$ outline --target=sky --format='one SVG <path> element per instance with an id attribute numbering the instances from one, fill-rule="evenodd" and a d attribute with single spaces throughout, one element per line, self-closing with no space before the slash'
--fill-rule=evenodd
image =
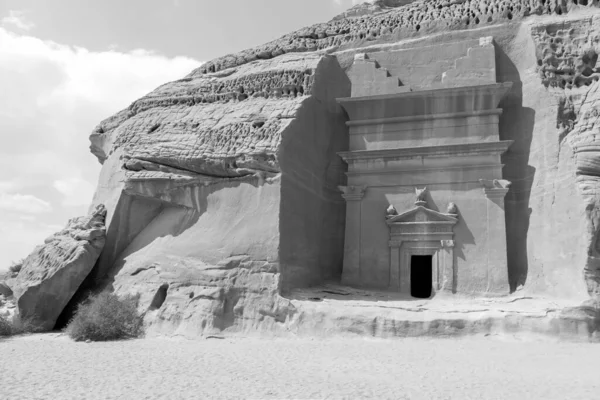
<path id="1" fill-rule="evenodd" d="M 86 214 L 94 193 L 101 165 L 89 151 L 89 134 L 100 121 L 126 107 L 133 101 L 166 82 L 181 78 L 205 61 L 266 42 L 304 26 L 327 21 L 359 1 L 355 0 L 103 0 L 0 0 L 0 270 L 8 269 L 12 262 L 25 257 L 48 236 L 64 227 L 70 218 Z"/>

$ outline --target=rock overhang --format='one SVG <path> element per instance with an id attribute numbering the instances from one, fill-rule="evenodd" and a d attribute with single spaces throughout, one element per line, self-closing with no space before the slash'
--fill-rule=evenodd
<path id="1" fill-rule="evenodd" d="M 278 59 L 251 63 L 209 75 L 195 75 L 162 86 L 132 104 L 129 108 L 102 122 L 91 135 L 92 151 L 102 162 L 119 148 L 123 167 L 126 171 L 152 171 L 175 175 L 202 175 L 212 179 L 244 177 L 261 171 L 270 174 L 279 172 L 278 151 L 281 141 L 281 134 L 295 117 L 298 110 L 313 94 L 312 87 L 319 64 L 326 55 L 320 54 L 302 55 L 293 54 L 283 56 Z"/>
<path id="2" fill-rule="evenodd" d="M 245 85 L 243 92 L 233 86 L 233 90 L 222 92 L 212 97 L 211 91 L 207 96 L 187 92 L 189 85 L 193 86 L 196 79 L 205 87 L 230 78 L 249 76 L 257 76 L 253 71 L 277 71 L 279 67 L 271 67 L 283 60 L 301 59 L 314 56 L 321 57 L 327 52 L 337 57 L 345 51 L 351 53 L 370 45 L 372 50 L 378 47 L 385 50 L 385 43 L 396 43 L 399 39 L 420 38 L 407 45 L 415 47 L 425 43 L 433 43 L 432 39 L 425 40 L 427 33 L 453 30 L 457 33 L 448 34 L 448 40 L 455 40 L 473 35 L 470 30 L 463 30 L 472 26 L 476 18 L 481 18 L 476 27 L 496 25 L 494 32 L 514 30 L 517 26 L 516 22 L 528 15 L 542 15 L 563 14 L 577 7 L 586 11 L 591 9 L 574 6 L 572 2 L 549 2 L 547 7 L 541 7 L 538 1 L 513 1 L 497 5 L 493 3 L 489 5 L 489 9 L 479 11 L 477 15 L 467 15 L 472 25 L 466 27 L 463 13 L 458 17 L 440 18 L 436 27 L 435 22 L 416 19 L 404 25 L 393 28 L 386 26 L 378 30 L 362 29 L 373 21 L 371 17 L 357 18 L 357 29 L 342 33 L 345 28 L 331 36 L 339 39 L 341 35 L 348 35 L 341 41 L 334 39 L 329 44 L 328 32 L 321 33 L 326 24 L 322 24 L 314 28 L 309 28 L 294 37 L 288 35 L 282 40 L 296 42 L 298 37 L 306 43 L 298 48 L 292 43 L 283 51 L 277 51 L 280 41 L 275 41 L 261 47 L 261 51 L 253 59 L 252 50 L 230 57 L 223 58 L 206 64 L 180 81 L 164 85 L 146 98 L 140 100 L 122 114 L 109 119 L 100 129 L 105 132 L 112 132 L 114 127 L 139 114 L 150 115 L 161 111 L 173 110 L 174 120 L 185 114 L 186 110 L 197 106 L 203 109 L 212 106 L 223 110 L 224 118 L 232 117 L 231 121 L 223 120 L 219 126 L 234 126 L 236 118 L 243 123 L 247 122 L 245 115 L 241 108 L 245 107 L 249 109 L 266 101 L 277 99 L 276 104 L 288 104 L 291 118 L 279 118 L 291 124 L 303 103 L 308 101 L 311 93 L 301 93 L 297 86 L 294 94 L 294 84 L 269 98 L 249 96 Z M 201 167 L 188 160 L 178 162 L 173 166 L 162 164 L 160 160 L 144 159 L 142 154 L 132 147 L 139 157 L 128 157 L 134 162 L 129 165 L 138 170 L 125 170 L 127 184 L 142 186 L 150 182 L 162 181 L 192 186 L 202 185 L 206 182 L 257 179 L 254 175 L 238 175 L 234 166 L 225 164 L 231 159 L 228 151 L 215 152 L 216 157 L 208 157 L 198 162 Z M 515 86 L 510 95 L 512 100 L 510 105 L 513 109 L 522 107 L 522 91 L 532 90 L 518 81 L 518 71 Z M 518 33 L 512 32 L 505 35 L 496 47 L 507 52 L 514 50 L 505 46 Z M 449 4 L 447 8 L 472 8 L 474 2 Z M 261 118 L 251 122 L 255 125 L 268 126 L 269 120 Z M 503 123 L 514 118 L 514 110 L 508 110 L 507 116 L 501 116 Z M 157 145 L 152 152 L 164 157 L 163 145 Z M 493 14 L 494 18 L 491 22 L 484 21 L 481 15 Z M 387 10 L 386 15 L 392 19 L 399 10 Z M 550 17 L 528 19 L 544 24 Z M 506 70 L 501 70 L 497 73 L 506 80 L 509 75 Z M 197 116 L 209 122 L 212 117 L 207 113 Z M 510 158 L 515 156 L 512 152 L 507 158 L 510 168 L 515 164 Z M 280 147 L 274 146 L 275 161 L 280 161 L 277 157 Z M 508 146 L 510 140 L 502 144 L 503 149 L 497 149 L 498 154 Z M 180 142 L 186 147 L 193 147 L 186 139 Z M 524 77 L 529 77 L 528 73 L 523 73 L 521 64 L 517 66 Z M 152 133 L 160 133 L 162 127 L 157 127 Z M 190 163 L 193 171 L 184 170 Z M 137 192 L 132 189 L 131 193 L 144 194 L 143 190 Z M 488 35 L 494 34 L 491 29 L 484 32 Z M 569 19 L 576 19 L 574 14 L 569 13 Z M 501 53 L 503 57 L 514 57 L 514 54 L 508 55 Z M 148 163 L 150 169 L 145 169 L 144 163 Z M 407 48 L 406 43 L 411 41 L 404 41 L 403 48 Z M 151 125 L 147 127 L 150 131 L 155 126 Z M 375 14 L 376 19 L 384 16 Z M 531 81 L 524 84 L 535 85 Z M 513 135 L 507 139 L 516 139 Z M 411 9 L 418 11 L 418 6 Z M 592 185 L 588 178 L 587 185 Z M 415 1 L 416 5 L 424 3 Z M 239 104 L 240 110 L 234 108 Z M 104 135 L 98 131 L 99 137 Z M 482 7 L 488 7 L 484 2 Z M 594 146 L 588 143 L 586 147 Z M 506 128 L 502 133 L 506 135 Z M 125 150 L 124 146 L 118 150 Z"/>

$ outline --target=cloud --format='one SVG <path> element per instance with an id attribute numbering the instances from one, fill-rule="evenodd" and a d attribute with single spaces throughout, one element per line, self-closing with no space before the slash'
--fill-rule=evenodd
<path id="1" fill-rule="evenodd" d="M 132 102 L 160 85 L 181 78 L 200 65 L 199 61 L 186 57 L 168 58 L 148 50 L 118 51 L 115 45 L 112 50 L 100 52 L 39 39 L 25 34 L 18 34 L 0 27 L 0 111 L 0 269 L 10 264 L 11 260 L 24 257 L 54 228 L 63 226 L 69 218 L 85 214 L 92 198 L 100 168 L 99 163 L 89 151 L 89 134 L 100 121 L 126 107 Z M 15 236 L 24 242 L 16 246 Z M 31 210 L 39 210 L 34 215 Z M 11 229 L 17 232 L 12 236 Z"/>
<path id="2" fill-rule="evenodd" d="M 4 211 L 31 214 L 38 214 L 52 211 L 52 207 L 50 203 L 32 195 L 14 194 L 0 193 L 0 210 Z"/>
<path id="3" fill-rule="evenodd" d="M 64 225 L 41 223 L 34 219 L 21 218 L 17 219 L 7 219 L 2 218 L 2 224 L 0 224 L 0 236 L 2 239 L 2 252 L 0 255 L 0 270 L 6 270 L 12 262 L 24 258 L 37 246 L 43 244 L 45 239 L 61 229 L 63 229 Z"/>
<path id="4" fill-rule="evenodd" d="M 9 16 L 5 17 L 0 20 L 0 24 L 5 25 L 11 25 L 19 29 L 24 31 L 28 31 L 35 27 L 35 24 L 31 22 L 26 20 L 24 17 L 25 12 L 17 10 L 9 10 Z"/>
<path id="5" fill-rule="evenodd" d="M 365 3 L 373 3 L 377 0 L 332 0 L 334 4 L 340 6 L 344 5 L 346 7 L 354 6 L 355 5 Z"/>
<path id="6" fill-rule="evenodd" d="M 95 190 L 95 186 L 88 181 L 87 181 L 80 177 L 76 178 L 72 178 L 57 180 L 53 183 L 54 188 L 64 196 L 62 203 L 65 206 L 87 206 L 91 203 Z"/>

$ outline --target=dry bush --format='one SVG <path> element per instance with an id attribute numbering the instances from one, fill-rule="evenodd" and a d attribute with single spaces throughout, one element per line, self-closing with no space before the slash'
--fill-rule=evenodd
<path id="1" fill-rule="evenodd" d="M 18 335 L 44 332 L 44 330 L 40 329 L 37 325 L 30 320 L 23 321 L 16 319 L 11 320 L 4 317 L 0 316 L 0 336 L 11 336 Z"/>
<path id="2" fill-rule="evenodd" d="M 5 336 L 10 336 L 14 334 L 13 328 L 11 323 L 5 317 L 1 316 L 0 317 L 0 337 Z"/>
<path id="3" fill-rule="evenodd" d="M 137 299 L 132 297 L 121 299 L 116 295 L 108 292 L 103 292 L 96 296 L 92 296 L 85 302 L 79 305 L 73 318 L 67 326 L 66 331 L 69 336 L 76 341 L 106 341 L 133 338 L 143 335 L 143 321 L 137 310 Z"/>

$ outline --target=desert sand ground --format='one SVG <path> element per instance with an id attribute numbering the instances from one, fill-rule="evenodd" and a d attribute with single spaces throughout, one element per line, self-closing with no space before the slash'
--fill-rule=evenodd
<path id="1" fill-rule="evenodd" d="M 328 339 L 274 339 L 232 338 L 191 341 L 183 339 L 146 339 L 105 343 L 77 343 L 60 334 L 24 336 L 0 340 L 0 399 L 340 399 L 592 399 L 600 399 L 600 345 L 587 343 L 563 343 L 482 337 L 462 339 L 409 339 L 387 340 L 356 338 Z"/>

